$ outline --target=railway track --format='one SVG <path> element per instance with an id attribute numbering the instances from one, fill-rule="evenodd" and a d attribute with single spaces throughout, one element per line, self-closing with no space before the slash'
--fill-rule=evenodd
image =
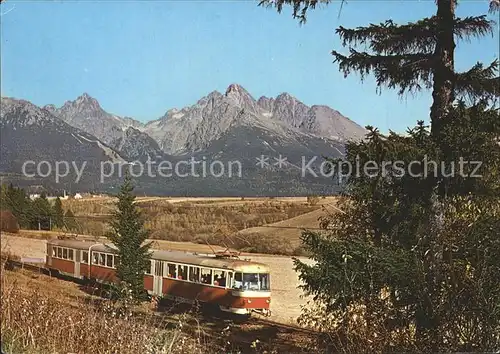
<path id="1" fill-rule="evenodd" d="M 5 269 L 10 270 L 16 268 L 25 269 L 34 272 L 43 273 L 41 274 L 51 275 L 49 270 L 47 269 L 43 266 L 29 263 L 25 263 L 17 260 L 7 259 L 5 262 L 4 267 Z"/>

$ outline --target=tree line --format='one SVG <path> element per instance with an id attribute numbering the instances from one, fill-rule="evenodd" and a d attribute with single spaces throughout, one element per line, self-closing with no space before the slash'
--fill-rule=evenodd
<path id="1" fill-rule="evenodd" d="M 78 227 L 73 212 L 69 209 L 64 212 L 61 199 L 57 196 L 52 204 L 43 192 L 39 197 L 32 200 L 24 189 L 12 185 L 14 184 L 4 184 L 1 186 L 0 199 L 0 203 L 2 211 L 10 211 L 14 217 L 19 227 L 25 229 L 43 230 L 62 229 L 69 231 L 77 231 Z"/>

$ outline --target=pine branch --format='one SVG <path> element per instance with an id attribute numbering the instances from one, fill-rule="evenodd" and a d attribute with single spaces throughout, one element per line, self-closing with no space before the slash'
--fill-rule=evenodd
<path id="1" fill-rule="evenodd" d="M 355 29 L 347 29 L 341 26 L 335 31 L 342 39 L 343 46 L 365 44 L 370 43 L 370 48 L 375 52 L 389 54 L 402 54 L 411 51 L 420 51 L 431 52 L 435 45 L 435 20 L 432 18 L 427 18 L 417 22 L 404 25 L 396 25 L 391 19 L 379 25 L 371 24 L 367 27 L 359 27 Z"/>
<path id="2" fill-rule="evenodd" d="M 359 27 L 355 29 L 347 29 L 341 26 L 336 31 L 342 41 L 343 46 L 352 45 L 369 44 L 370 49 L 376 53 L 385 54 L 404 54 L 416 52 L 432 53 L 434 49 L 437 41 L 436 35 L 439 29 L 439 25 L 438 18 L 435 16 L 430 18 L 426 18 L 416 22 L 403 25 L 397 25 L 391 20 L 378 24 L 371 24 L 367 27 Z M 486 19 L 486 16 L 456 18 L 454 26 L 454 32 L 457 37 L 461 39 L 468 39 L 471 37 L 480 37 L 493 32 L 494 22 Z"/>
<path id="3" fill-rule="evenodd" d="M 490 0 L 489 12 L 492 13 L 500 11 L 500 0 Z"/>
<path id="4" fill-rule="evenodd" d="M 473 37 L 479 38 L 488 34 L 492 34 L 495 23 L 494 21 L 487 20 L 486 15 L 472 17 L 471 16 L 464 18 L 456 18 L 454 26 L 454 33 L 457 38 L 462 39 L 469 39 Z"/>
<path id="5" fill-rule="evenodd" d="M 431 86 L 432 64 L 433 62 L 431 54 L 422 54 L 386 55 L 372 55 L 365 52 L 361 52 L 351 49 L 349 56 L 345 56 L 335 51 L 331 52 L 335 58 L 334 62 L 338 62 L 340 70 L 343 71 L 345 77 L 353 71 L 359 72 L 362 80 L 373 71 L 377 81 L 377 86 L 387 85 L 391 89 L 398 87 L 400 88 L 399 93 L 402 94 L 406 92 L 418 91 L 422 88 L 421 83 L 427 88 Z"/>
<path id="6" fill-rule="evenodd" d="M 487 67 L 485 69 L 482 63 L 478 63 L 471 68 L 470 70 L 456 75 L 456 88 L 457 94 L 470 99 L 474 101 L 481 98 L 490 99 L 500 96 L 500 77 L 498 77 L 499 61 L 496 60 Z"/>
<path id="7" fill-rule="evenodd" d="M 299 19 L 300 24 L 304 24 L 306 21 L 306 14 L 309 9 L 315 9 L 318 4 L 328 4 L 334 0 L 262 0 L 259 2 L 259 6 L 274 7 L 277 9 L 278 13 L 281 13 L 284 5 L 290 5 L 293 9 L 293 19 Z M 342 3 L 346 0 L 340 0 Z"/>

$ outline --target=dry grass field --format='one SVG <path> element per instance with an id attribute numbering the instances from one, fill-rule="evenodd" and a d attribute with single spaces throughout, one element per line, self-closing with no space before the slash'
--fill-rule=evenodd
<path id="1" fill-rule="evenodd" d="M 194 308 L 165 306 L 159 309 L 152 304 L 143 303 L 138 305 L 129 304 L 125 301 L 115 302 L 92 294 L 92 289 L 75 283 L 19 269 L 11 270 L 3 270 L 0 274 L 0 281 L 2 352 L 7 354 L 22 353 L 32 354 L 47 353 L 151 353 L 159 354 L 180 353 L 276 353 L 302 352 L 313 345 L 315 338 L 311 334 L 289 329 L 263 325 L 239 324 L 210 312 L 200 312 Z"/>
<path id="2" fill-rule="evenodd" d="M 284 249 L 284 254 L 300 254 L 300 236 L 304 229 L 310 230 L 319 231 L 320 218 L 332 215 L 338 211 L 335 200 L 330 203 L 321 205 L 319 209 L 288 219 L 271 224 L 243 229 L 239 231 L 236 235 L 244 239 L 261 240 L 262 244 L 274 240 L 273 244 L 269 244 L 270 251 L 275 243 L 283 243 L 289 249 Z"/>
<path id="3" fill-rule="evenodd" d="M 271 319 L 283 323 L 295 323 L 296 319 L 300 315 L 301 305 L 305 304 L 306 299 L 301 298 L 303 292 L 296 287 L 300 284 L 297 274 L 293 269 L 293 262 L 291 257 L 279 256 L 246 254 L 242 254 L 240 257 L 269 265 L 271 272 L 271 282 L 272 296 L 271 307 L 272 315 Z M 1 236 L 1 242 L 2 252 L 11 254 L 20 257 L 45 258 L 46 239 L 39 239 L 22 237 L 3 233 Z M 211 253 L 210 247 L 198 244 L 160 241 L 154 246 L 163 249 L 173 249 L 191 252 L 202 252 Z M 306 258 L 299 258 L 305 262 L 312 262 Z"/>
<path id="4" fill-rule="evenodd" d="M 328 208 L 336 203 L 337 197 L 318 198 L 313 202 L 304 198 L 179 198 L 139 197 L 136 202 L 145 219 L 145 226 L 150 232 L 150 238 L 158 240 L 181 241 L 224 246 L 250 252 L 289 255 L 303 255 L 298 238 L 301 228 L 317 228 L 319 223 L 315 214 L 310 214 L 302 219 L 293 218 L 316 211 L 321 215 L 319 209 Z M 91 198 L 76 200 L 67 200 L 63 202 L 64 209 L 73 211 L 75 220 L 65 220 L 72 223 L 76 233 L 97 236 L 102 236 L 109 230 L 108 223 L 114 210 L 114 198 Z M 275 224 L 286 220 L 293 220 L 288 224 Z M 249 232 L 240 232 L 240 230 L 256 228 Z M 288 242 L 288 233 L 294 242 Z"/>

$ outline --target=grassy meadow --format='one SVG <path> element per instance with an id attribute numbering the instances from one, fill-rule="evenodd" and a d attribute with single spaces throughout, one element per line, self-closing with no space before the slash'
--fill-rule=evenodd
<path id="1" fill-rule="evenodd" d="M 300 235 L 300 227 L 318 227 L 318 219 L 309 220 L 303 226 L 296 223 L 291 228 L 284 227 L 295 235 L 291 243 L 281 228 L 274 228 L 274 224 L 319 210 L 323 205 L 334 202 L 334 197 L 316 199 L 310 198 L 276 198 L 232 199 L 172 200 L 164 198 L 138 198 L 137 203 L 145 220 L 145 226 L 150 232 L 150 239 L 200 243 L 224 246 L 250 252 L 292 255 L 302 255 L 300 243 L 296 234 Z M 109 228 L 108 222 L 114 210 L 113 199 L 65 200 L 62 208 L 74 212 L 75 218 L 72 223 L 76 233 L 97 236 L 105 235 Z M 240 232 L 257 228 L 268 232 Z"/>

